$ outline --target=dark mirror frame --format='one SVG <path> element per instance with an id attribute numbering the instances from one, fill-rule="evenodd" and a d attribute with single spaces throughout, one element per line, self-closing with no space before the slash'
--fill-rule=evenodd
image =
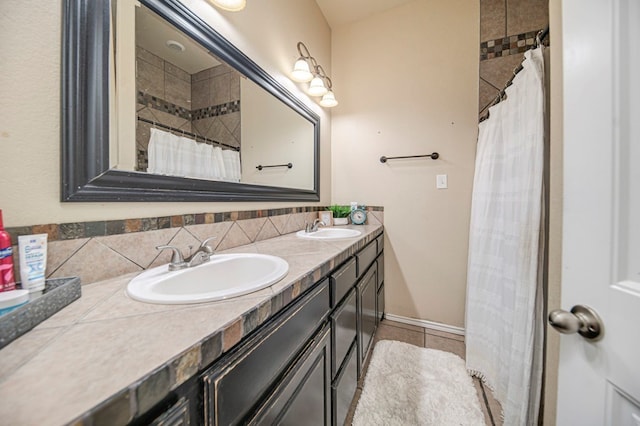
<path id="1" fill-rule="evenodd" d="M 61 198 L 63 202 L 91 202 L 118 201 L 122 202 L 155 201 L 319 201 L 320 155 L 320 120 L 318 116 L 248 57 L 177 0 L 141 0 L 142 3 L 297 112 L 314 125 L 314 184 L 312 190 L 308 190 L 154 175 L 146 173 L 109 169 L 109 36 L 110 0 L 63 0 L 62 74 L 61 101 L 62 105 L 61 142 Z"/>

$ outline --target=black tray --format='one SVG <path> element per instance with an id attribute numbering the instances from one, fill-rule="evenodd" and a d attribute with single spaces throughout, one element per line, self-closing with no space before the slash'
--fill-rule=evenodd
<path id="1" fill-rule="evenodd" d="M 81 297 L 81 285 L 79 277 L 68 277 L 70 278 L 47 279 L 45 283 L 45 289 L 41 294 L 32 296 L 27 303 L 7 313 L 0 316 L 0 349 L 32 329 L 40 323 L 77 299 Z"/>

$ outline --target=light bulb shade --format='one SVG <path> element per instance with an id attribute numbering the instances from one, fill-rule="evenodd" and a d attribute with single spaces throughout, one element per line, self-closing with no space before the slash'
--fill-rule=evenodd
<path id="1" fill-rule="evenodd" d="M 299 58 L 296 62 L 293 70 L 291 74 L 293 80 L 299 82 L 308 82 L 312 80 L 313 76 L 310 71 L 308 63 L 302 58 Z"/>
<path id="2" fill-rule="evenodd" d="M 309 86 L 308 93 L 312 96 L 322 96 L 328 92 L 328 90 L 325 86 L 323 80 L 319 76 L 315 76 L 311 81 Z"/>
<path id="3" fill-rule="evenodd" d="M 330 89 L 322 98 L 320 102 L 319 102 L 321 106 L 326 107 L 334 107 L 338 105 L 338 103 L 333 92 Z"/>
<path id="4" fill-rule="evenodd" d="M 219 8 L 228 11 L 236 12 L 234 11 L 240 11 L 244 9 L 246 5 L 246 0 L 209 0 L 210 3 Z"/>

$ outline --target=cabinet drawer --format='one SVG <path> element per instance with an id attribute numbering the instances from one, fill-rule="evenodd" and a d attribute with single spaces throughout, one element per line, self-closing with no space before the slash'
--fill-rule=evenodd
<path id="1" fill-rule="evenodd" d="M 316 334 L 312 342 L 304 351 L 287 372 L 286 376 L 279 382 L 264 403 L 247 423 L 249 425 L 280 425 L 284 426 L 311 425 L 323 426 L 330 424 L 330 372 L 329 359 L 330 333 L 327 326 Z"/>
<path id="2" fill-rule="evenodd" d="M 378 254 L 382 252 L 384 247 L 384 235 L 380 235 L 380 236 L 376 238 L 377 246 L 377 252 Z"/>
<path id="3" fill-rule="evenodd" d="M 356 292 L 354 288 L 340 306 L 335 310 L 331 316 L 332 334 L 332 349 L 333 353 L 332 362 L 332 377 L 334 377 L 342 363 L 350 347 L 356 336 Z"/>
<path id="4" fill-rule="evenodd" d="M 357 346 L 355 340 L 350 348 L 347 358 L 343 367 L 335 381 L 332 387 L 332 405 L 333 425 L 344 425 L 345 420 L 356 390 L 358 378 L 357 363 Z"/>
<path id="5" fill-rule="evenodd" d="M 376 260 L 377 264 L 377 283 L 379 289 L 380 287 L 384 281 L 384 254 L 380 254 Z"/>
<path id="6" fill-rule="evenodd" d="M 209 425 L 227 425 L 236 424 L 243 420 L 290 363 L 326 317 L 329 311 L 329 287 L 326 279 L 314 289 L 246 342 L 224 357 L 203 375 L 205 387 L 205 417 Z"/>
<path id="7" fill-rule="evenodd" d="M 357 269 L 358 276 L 362 276 L 374 260 L 377 254 L 376 242 L 374 241 L 356 254 L 357 264 L 358 268 Z"/>
<path id="8" fill-rule="evenodd" d="M 335 272 L 331 276 L 331 284 L 332 288 L 331 292 L 332 296 L 332 301 L 331 306 L 335 307 L 355 284 L 357 277 L 356 259 L 351 259 L 347 262 Z"/>

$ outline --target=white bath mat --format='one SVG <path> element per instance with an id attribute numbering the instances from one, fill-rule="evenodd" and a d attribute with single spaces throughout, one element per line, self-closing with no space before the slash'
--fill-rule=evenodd
<path id="1" fill-rule="evenodd" d="M 442 426 L 449 425 L 485 425 L 484 418 L 472 379 L 467 373 L 464 361 L 455 354 L 438 350 L 422 348 L 398 341 L 381 340 L 375 346 L 365 379 L 363 390 L 355 412 L 353 422 L 353 426 L 430 425 Z"/>

